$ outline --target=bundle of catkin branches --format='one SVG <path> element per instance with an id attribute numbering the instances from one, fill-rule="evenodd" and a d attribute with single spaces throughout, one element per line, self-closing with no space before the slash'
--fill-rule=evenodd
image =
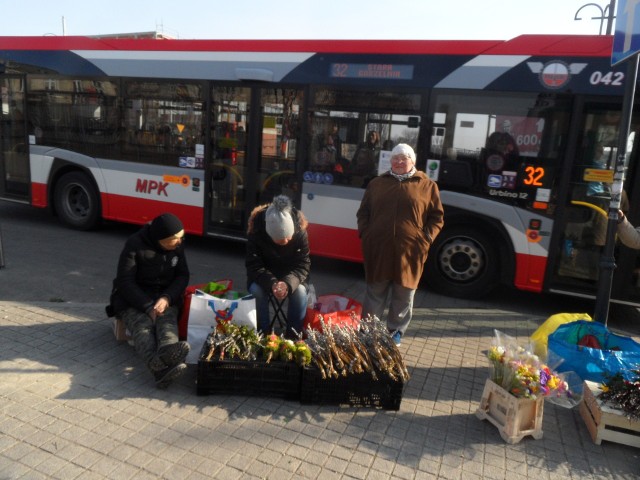
<path id="1" fill-rule="evenodd" d="M 407 382 L 409 378 L 409 374 L 401 354 L 398 348 L 393 341 L 384 323 L 374 316 L 362 319 L 358 328 L 354 328 L 350 325 L 338 326 L 329 326 L 321 322 L 323 330 L 309 330 L 305 332 L 307 337 L 306 341 L 312 353 L 312 361 L 320 370 L 323 379 L 367 372 L 374 380 L 378 380 L 380 373 L 385 374 L 395 381 Z"/>

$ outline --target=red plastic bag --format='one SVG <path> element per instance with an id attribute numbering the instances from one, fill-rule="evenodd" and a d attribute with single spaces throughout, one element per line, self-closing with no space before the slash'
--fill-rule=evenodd
<path id="1" fill-rule="evenodd" d="M 183 293 L 183 302 L 178 322 L 178 330 L 179 338 L 182 342 L 187 340 L 188 322 L 191 299 L 196 290 L 203 290 L 210 282 L 201 284 L 188 286 Z M 222 280 L 216 280 L 215 283 L 221 284 L 227 287 L 223 290 L 216 291 L 211 295 L 218 296 L 223 295 L 232 288 L 233 283 L 231 279 L 224 279 Z"/>
<path id="2" fill-rule="evenodd" d="M 601 345 L 597 337 L 593 335 L 589 334 L 582 336 L 578 342 L 577 345 L 581 346 L 590 347 L 588 348 L 602 349 Z"/>
<path id="3" fill-rule="evenodd" d="M 339 295 L 332 294 L 328 295 L 322 295 L 318 297 L 316 302 L 312 308 L 307 308 L 303 326 L 304 330 L 312 329 L 321 331 L 323 321 L 326 327 L 331 326 L 346 325 L 355 328 L 359 327 L 362 314 L 362 305 L 358 302 L 350 298 Z"/>

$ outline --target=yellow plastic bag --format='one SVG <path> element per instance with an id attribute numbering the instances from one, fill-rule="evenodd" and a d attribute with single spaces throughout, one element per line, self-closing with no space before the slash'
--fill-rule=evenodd
<path id="1" fill-rule="evenodd" d="M 551 316 L 531 335 L 530 339 L 534 349 L 534 353 L 544 360 L 547 356 L 548 337 L 561 325 L 579 320 L 592 321 L 592 319 L 587 313 L 559 313 Z"/>

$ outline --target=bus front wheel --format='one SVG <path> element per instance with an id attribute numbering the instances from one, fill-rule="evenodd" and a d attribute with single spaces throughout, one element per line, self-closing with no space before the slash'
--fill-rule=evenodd
<path id="1" fill-rule="evenodd" d="M 71 172 L 62 176 L 57 183 L 54 192 L 54 203 L 56 211 L 63 223 L 75 229 L 82 230 L 89 230 L 95 228 L 98 223 L 100 211 L 99 198 L 95 188 L 90 180 L 84 174 L 77 172 Z"/>
<path id="2" fill-rule="evenodd" d="M 498 284 L 499 262 L 497 251 L 489 236 L 480 230 L 475 230 L 462 226 L 456 226 L 443 230 L 430 250 L 424 274 L 425 281 L 430 288 L 439 293 L 450 296 L 464 298 L 479 298 L 489 293 Z"/>

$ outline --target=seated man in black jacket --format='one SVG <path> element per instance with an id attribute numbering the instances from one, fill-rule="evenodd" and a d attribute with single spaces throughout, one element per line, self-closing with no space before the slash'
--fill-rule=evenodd
<path id="1" fill-rule="evenodd" d="M 120 256 L 110 304 L 108 310 L 123 320 L 133 339 L 136 351 L 154 375 L 158 388 L 165 388 L 186 370 L 185 359 L 189 351 L 189 344 L 178 339 L 178 317 L 184 291 L 188 284 L 190 275 L 182 244 L 185 232 L 181 221 L 172 214 L 166 213 L 157 217 L 149 224 L 145 225 L 128 239 Z"/>
<path id="2" fill-rule="evenodd" d="M 288 298 L 287 319 L 287 337 L 293 338 L 302 333 L 304 319 L 307 306 L 308 290 L 308 279 L 311 265 L 307 230 L 308 223 L 302 212 L 293 207 L 289 198 L 283 194 L 273 198 L 272 204 L 258 206 L 252 211 L 248 223 L 248 238 L 245 265 L 246 263 L 248 290 L 256 299 L 258 329 L 265 334 L 270 333 L 269 303 L 269 294 L 273 296 L 279 303 Z"/>

